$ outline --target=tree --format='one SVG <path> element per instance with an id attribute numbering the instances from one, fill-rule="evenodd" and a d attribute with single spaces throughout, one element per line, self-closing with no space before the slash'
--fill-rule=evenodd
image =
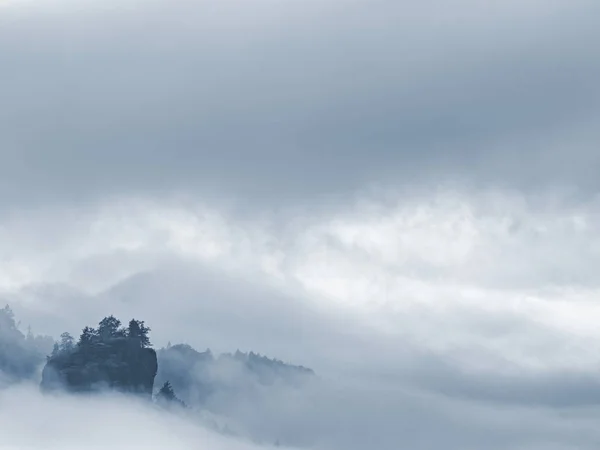
<path id="1" fill-rule="evenodd" d="M 67 332 L 65 332 L 61 334 L 60 338 L 61 338 L 59 346 L 59 351 L 62 352 L 71 352 L 74 348 L 74 338 Z"/>
<path id="2" fill-rule="evenodd" d="M 131 319 L 128 326 L 127 332 L 127 336 L 131 339 L 137 341 L 141 347 L 147 347 L 151 346 L 151 344 L 148 335 L 150 328 L 144 325 L 144 321 L 134 320 L 136 319 Z"/>
<path id="3" fill-rule="evenodd" d="M 0 309 L 0 331 L 5 331 L 12 332 L 17 330 L 17 325 L 16 325 L 13 312 L 9 305 L 6 305 L 4 308 Z"/>
<path id="4" fill-rule="evenodd" d="M 11 308 L 7 303 L 5 306 L 0 312 L 8 318 L 14 323 L 14 314 Z"/>
<path id="5" fill-rule="evenodd" d="M 35 337 L 32 331 L 31 326 L 28 326 L 27 332 L 26 339 L 28 343 L 32 343 L 35 341 Z"/>
<path id="6" fill-rule="evenodd" d="M 112 315 L 106 317 L 99 322 L 98 330 L 98 334 L 100 338 L 104 341 L 111 339 L 111 338 L 120 337 L 124 335 L 124 330 L 120 329 L 121 325 L 121 321 L 116 318 Z"/>
<path id="7" fill-rule="evenodd" d="M 55 342 L 53 345 L 53 349 L 51 354 L 48 358 L 48 359 L 55 358 L 60 353 L 60 349 L 59 344 Z"/>
<path id="8" fill-rule="evenodd" d="M 54 341 L 49 342 L 38 340 L 29 328 L 26 335 L 21 332 L 19 328 L 20 322 L 15 321 L 15 316 L 10 306 L 6 305 L 0 309 L 0 379 L 9 383 L 20 380 L 30 379 L 34 375 L 39 364 L 43 362 L 44 354 L 48 354 Z M 37 345 L 42 342 L 45 345 Z"/>
<path id="9" fill-rule="evenodd" d="M 177 397 L 174 391 L 170 382 L 166 381 L 158 392 L 156 396 L 156 400 L 160 403 L 165 404 L 175 404 L 184 407 L 186 406 L 184 402 Z"/>
<path id="10" fill-rule="evenodd" d="M 82 331 L 82 332 L 79 339 L 78 344 L 81 347 L 86 347 L 90 346 L 98 335 L 97 331 L 93 328 L 86 326 Z"/>
<path id="11" fill-rule="evenodd" d="M 160 398 L 171 401 L 172 400 L 176 398 L 174 391 L 170 382 L 166 381 L 163 385 L 159 391 L 157 395 Z"/>

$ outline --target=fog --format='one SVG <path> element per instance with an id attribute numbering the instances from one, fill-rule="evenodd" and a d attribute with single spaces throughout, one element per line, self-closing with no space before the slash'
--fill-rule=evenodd
<path id="1" fill-rule="evenodd" d="M 571 408 L 558 411 L 547 408 L 520 407 L 516 408 L 449 400 L 445 397 L 398 389 L 394 384 L 380 383 L 376 386 L 351 383 L 341 383 L 334 386 L 311 387 L 291 395 L 271 392 L 268 400 L 260 402 L 241 397 L 236 413 L 225 421 L 217 417 L 188 412 L 179 414 L 160 410 L 150 405 L 129 398 L 108 395 L 92 398 L 69 396 L 42 396 L 34 386 L 13 387 L 0 393 L 2 426 L 3 432 L 0 441 L 2 448 L 52 449 L 89 448 L 156 448 L 243 449 L 272 447 L 275 442 L 272 438 L 277 435 L 280 446 L 286 448 L 285 441 L 298 445 L 289 448 L 358 449 L 373 445 L 383 449 L 392 449 L 406 445 L 412 448 L 489 449 L 594 448 L 600 438 L 596 425 L 597 408 Z M 216 422 L 228 424 L 228 429 L 237 436 L 226 435 L 214 430 Z M 250 440 L 263 442 L 251 445 Z"/>
<path id="2" fill-rule="evenodd" d="M 597 189 L 598 90 L 598 2 L 583 0 L 569 2 L 524 0 L 481 5 L 473 0 L 416 2 L 411 0 L 366 2 L 256 0 L 251 3 L 239 0 L 182 2 L 13 0 L 0 16 L 0 51 L 3 73 L 0 142 L 3 152 L 1 200 L 5 211 L 11 205 L 84 204 L 88 201 L 129 194 L 159 196 L 176 191 L 217 201 L 237 199 L 250 210 L 318 202 L 323 195 L 345 195 L 370 183 L 428 185 L 442 180 L 468 182 L 480 188 L 491 183 L 524 190 L 536 190 L 573 183 L 587 192 Z"/>
<path id="3" fill-rule="evenodd" d="M 597 268 L 600 263 L 598 119 L 600 115 L 599 3 L 595 1 L 506 1 L 492 5 L 470 0 L 417 2 L 412 0 L 224 1 L 0 0 L 0 299 L 11 306 L 16 322 L 0 321 L 0 448 L 265 448 L 275 444 L 319 450 L 400 449 L 598 449 L 600 341 Z M 310 382 L 260 384 L 251 370 L 215 365 L 210 379 L 221 386 L 204 402 L 181 412 L 113 393 L 105 396 L 41 395 L 38 386 L 46 356 L 63 331 L 78 337 L 83 327 L 110 315 L 145 320 L 155 349 L 183 343 L 201 352 L 252 352 L 315 370 Z M 207 374 L 189 373 L 201 386 Z"/>
<path id="4" fill-rule="evenodd" d="M 52 396 L 42 396 L 36 388 L 31 386 L 24 386 L 0 392 L 2 428 L 1 447 L 8 449 L 75 449 L 88 448 L 92 449 L 109 448 L 161 448 L 188 449 L 192 448 L 249 450 L 257 447 L 231 438 L 227 438 L 182 418 L 162 412 L 128 398 L 111 396 L 92 398 L 83 398 Z"/>
<path id="5" fill-rule="evenodd" d="M 595 448 L 599 437 L 595 427 L 600 388 L 597 375 L 598 336 L 594 318 L 596 285 L 592 270 L 597 229 L 594 202 L 574 202 L 554 194 L 543 198 L 499 191 L 471 194 L 446 191 L 435 195 L 404 197 L 401 203 L 385 201 L 371 193 L 357 199 L 352 207 L 302 216 L 287 229 L 276 226 L 277 220 L 250 220 L 176 202 L 169 205 L 130 200 L 124 207 L 111 206 L 80 216 L 75 224 L 65 216 L 43 213 L 44 220 L 30 220 L 26 213 L 5 226 L 6 234 L 23 238 L 13 243 L 30 278 L 22 287 L 5 286 L 5 295 L 23 326 L 31 324 L 34 332 L 56 336 L 65 329 L 75 335 L 107 314 L 143 318 L 151 327 L 155 348 L 184 341 L 201 351 L 209 347 L 215 352 L 256 351 L 316 370 L 315 382 L 292 388 L 278 385 L 265 388 L 242 376 L 234 394 L 223 391 L 189 417 L 171 417 L 185 446 L 207 438 L 227 448 L 249 442 L 329 449 L 396 448 L 404 442 L 415 448 L 482 449 Z M 31 411 L 48 411 L 49 424 L 58 419 L 52 408 L 94 409 L 94 401 L 40 396 L 35 389 L 10 390 L 2 394 L 6 412 L 25 408 L 22 427 L 36 427 Z M 128 421 L 160 420 L 164 413 L 127 403 Z M 48 253 L 29 251 L 40 226 L 47 225 Z M 122 410 L 121 399 L 97 400 L 100 408 Z M 214 420 L 238 435 L 234 440 L 211 429 Z M 155 441 L 170 439 L 169 428 L 154 427 Z M 89 433 L 57 435 L 57 442 L 88 438 Z M 33 439 L 29 432 L 22 435 L 15 426 L 15 439 Z M 221 378 L 228 381 L 240 374 L 220 373 Z M 77 417 L 96 417 L 92 411 Z M 46 448 L 45 437 L 37 445 Z"/>

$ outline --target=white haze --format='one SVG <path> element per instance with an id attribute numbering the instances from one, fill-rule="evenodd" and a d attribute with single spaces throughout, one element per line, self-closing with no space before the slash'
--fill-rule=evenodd
<path id="1" fill-rule="evenodd" d="M 124 397 L 106 395 L 98 398 L 80 398 L 64 396 L 43 396 L 34 387 L 26 386 L 0 392 L 0 419 L 2 423 L 2 433 L 0 437 L 0 448 L 8 450 L 48 449 L 54 450 L 122 448 L 139 449 L 170 449 L 250 450 L 258 447 L 232 438 L 227 438 L 209 429 L 175 415 L 165 413 L 146 404 Z"/>
<path id="2" fill-rule="evenodd" d="M 600 437 L 595 421 L 597 408 L 568 408 L 559 412 L 544 408 L 492 406 L 462 401 L 452 401 L 447 398 L 399 389 L 392 384 L 384 382 L 372 385 L 340 383 L 336 386 L 310 388 L 295 395 L 271 396 L 268 402 L 262 403 L 241 399 L 238 412 L 227 421 L 239 436 L 228 436 L 215 432 L 211 427 L 212 421 L 190 413 L 183 415 L 159 410 L 145 403 L 124 397 L 107 395 L 95 398 L 43 395 L 34 386 L 21 386 L 0 392 L 2 431 L 0 449 L 33 449 L 119 448 L 156 448 L 230 450 L 273 448 L 272 434 L 277 433 L 279 442 L 294 441 L 299 445 L 293 447 L 280 444 L 283 448 L 310 448 L 328 450 L 360 450 L 372 445 L 385 450 L 407 447 L 414 448 L 473 449 L 592 449 Z M 248 437 L 252 432 L 255 440 L 264 438 L 260 444 L 250 444 Z"/>
<path id="3" fill-rule="evenodd" d="M 184 342 L 199 350 L 252 351 L 315 369 L 319 379 L 297 391 L 277 387 L 257 397 L 253 390 L 222 400 L 240 439 L 215 433 L 203 418 L 182 418 L 121 398 L 42 397 L 33 385 L 0 390 L 0 448 L 156 448 L 243 449 L 259 438 L 269 446 L 275 439 L 319 450 L 410 449 L 455 450 L 584 450 L 600 448 L 600 348 L 598 268 L 600 264 L 599 142 L 600 94 L 600 3 L 596 0 L 549 1 L 337 0 L 148 0 L 0 0 L 0 296 L 13 307 L 22 329 L 42 334 L 78 333 L 108 314 L 147 321 L 155 347 Z"/>
<path id="4" fill-rule="evenodd" d="M 65 329 L 73 333 L 107 314 L 145 319 L 153 329 L 152 338 L 157 346 L 185 341 L 200 350 L 209 347 L 216 351 L 253 350 L 316 369 L 320 381 L 298 390 L 270 389 L 261 397 L 250 391 L 235 398 L 214 398 L 229 407 L 228 421 L 245 439 L 278 440 L 312 448 L 358 450 L 377 442 L 378 449 L 393 449 L 403 442 L 420 443 L 421 448 L 483 449 L 593 448 L 599 437 L 595 425 L 599 386 L 595 379 L 598 336 L 593 318 L 595 281 L 587 269 L 597 257 L 593 249 L 600 234 L 594 202 L 573 203 L 566 194 L 531 197 L 500 191 L 472 194 L 447 190 L 417 194 L 375 191 L 357 198 L 352 207 L 294 212 L 295 223 L 276 215 L 254 217 L 176 200 L 148 201 L 129 199 L 75 215 L 38 212 L 37 221 L 25 213 L 5 223 L 5 234 L 18 237 L 9 244 L 21 256 L 13 261 L 28 269 L 28 280 L 3 287 L 19 318 L 37 331 L 56 335 Z M 25 392 L 3 394 L 7 410 L 32 407 L 53 417 L 62 400 Z M 47 252 L 34 251 L 39 222 L 45 224 Z M 74 409 L 96 408 L 90 402 L 63 399 Z M 131 422 L 149 420 L 140 408 L 131 410 Z M 238 445 L 239 441 L 215 435 L 215 445 Z M 181 439 L 197 439 L 210 431 L 181 432 Z M 123 408 L 112 400 L 98 403 L 103 408 Z M 23 411 L 24 424 L 36 418 Z M 65 443 L 77 437 L 66 434 Z M 40 436 L 39 448 L 47 445 Z"/>

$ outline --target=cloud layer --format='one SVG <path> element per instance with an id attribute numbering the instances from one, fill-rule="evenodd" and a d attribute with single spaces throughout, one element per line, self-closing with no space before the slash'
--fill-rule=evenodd
<path id="1" fill-rule="evenodd" d="M 544 449 L 597 448 L 598 350 L 596 267 L 600 261 L 600 229 L 597 176 L 600 105 L 599 4 L 593 1 L 510 1 L 485 6 L 475 1 L 305 1 L 124 1 L 16 0 L 3 4 L 0 21 L 0 291 L 23 321 L 41 333 L 73 332 L 107 314 L 145 319 L 158 346 L 170 340 L 219 351 L 252 350 L 315 368 L 323 382 L 293 398 L 275 394 L 259 405 L 240 397 L 238 421 L 257 435 L 281 428 L 294 442 L 328 450 L 369 448 Z M 163 419 L 121 399 L 85 401 L 39 397 L 28 389 L 1 393 L 0 421 L 14 431 L 2 444 L 37 448 L 46 432 L 61 449 L 96 444 L 95 436 L 125 420 L 140 426 L 122 441 L 188 448 L 201 440 L 209 448 L 240 449 L 246 446 L 176 421 L 163 427 Z M 81 432 L 73 434 L 71 425 L 41 426 L 41 419 L 67 415 Z M 84 411 L 99 419 L 95 424 L 74 422 Z M 39 416 L 17 405 L 34 404 Z"/>
<path id="2" fill-rule="evenodd" d="M 134 2 L 18 2 L 3 14 L 0 40 L 3 70 L 2 161 L 2 204 L 83 201 L 112 194 L 201 190 L 206 197 L 237 197 L 263 205 L 315 200 L 315 196 L 348 192 L 373 181 L 427 183 L 433 179 L 468 180 L 476 184 L 497 183 L 531 189 L 559 183 L 578 183 L 587 189 L 596 189 L 598 98 L 598 5 L 593 1 L 557 2 L 521 1 L 492 6 L 464 0 L 451 7 L 441 0 L 420 4 L 410 1 L 348 2 L 343 5 L 333 1 L 300 3 L 261 0 L 251 5 L 236 0 L 224 2 Z"/>

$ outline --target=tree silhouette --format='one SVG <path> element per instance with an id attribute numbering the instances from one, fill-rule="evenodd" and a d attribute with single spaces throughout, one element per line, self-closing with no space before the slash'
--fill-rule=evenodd
<path id="1" fill-rule="evenodd" d="M 15 323 L 14 314 L 12 310 L 8 304 L 4 308 L 0 309 L 0 331 L 4 333 L 13 333 L 17 332 L 17 324 Z"/>
<path id="2" fill-rule="evenodd" d="M 124 330 L 121 329 L 121 321 L 116 318 L 112 315 L 106 317 L 99 322 L 98 330 L 98 334 L 101 340 L 106 341 L 112 338 L 120 337 L 124 336 Z"/>
<path id="3" fill-rule="evenodd" d="M 166 381 L 160 389 L 157 395 L 157 397 L 167 400 L 171 401 L 175 399 L 176 397 L 174 391 L 170 382 Z"/>
<path id="4" fill-rule="evenodd" d="M 60 352 L 71 352 L 74 348 L 74 338 L 67 332 L 65 332 L 61 334 L 60 338 L 61 338 L 60 342 L 59 347 Z"/>
<path id="5" fill-rule="evenodd" d="M 55 342 L 53 345 L 53 349 L 51 355 L 46 358 L 49 359 L 54 358 L 58 356 L 60 352 L 60 348 L 58 343 Z"/>
<path id="6" fill-rule="evenodd" d="M 88 347 L 95 341 L 98 336 L 98 332 L 93 328 L 86 326 L 82 331 L 82 332 L 79 339 L 78 344 L 81 347 Z"/>
<path id="7" fill-rule="evenodd" d="M 44 355 L 50 351 L 53 341 L 50 337 L 35 336 L 29 327 L 25 335 L 19 328 L 19 322 L 15 321 L 15 316 L 10 306 L 7 305 L 0 309 L 0 378 L 8 383 L 17 381 L 27 379 L 33 376 L 38 365 L 44 361 Z"/>
<path id="8" fill-rule="evenodd" d="M 156 395 L 156 399 L 159 404 L 168 405 L 174 404 L 182 407 L 186 407 L 185 403 L 180 399 L 176 395 L 174 391 L 170 382 L 166 381 L 160 389 Z"/>
<path id="9" fill-rule="evenodd" d="M 145 326 L 144 321 L 134 320 L 136 319 L 131 319 L 128 326 L 127 332 L 127 336 L 131 339 L 137 341 L 142 348 L 150 347 L 151 345 L 148 335 L 150 331 L 149 327 Z"/>
<path id="10" fill-rule="evenodd" d="M 148 334 L 149 328 L 140 321 L 132 320 L 129 328 L 123 328 L 120 321 L 112 315 L 101 320 L 97 329 L 87 326 L 83 328 L 76 345 L 74 345 L 72 336 L 64 332 L 56 349 L 48 359 L 47 365 L 53 369 L 52 373 L 59 373 L 61 381 L 57 382 L 49 375 L 52 372 L 46 371 L 46 377 L 42 374 L 42 388 L 52 390 L 59 384 L 74 392 L 94 391 L 100 389 L 99 385 L 123 391 L 147 395 L 151 398 L 158 364 L 155 350 L 143 347 L 149 344 Z M 130 332 L 134 342 L 130 341 Z"/>

